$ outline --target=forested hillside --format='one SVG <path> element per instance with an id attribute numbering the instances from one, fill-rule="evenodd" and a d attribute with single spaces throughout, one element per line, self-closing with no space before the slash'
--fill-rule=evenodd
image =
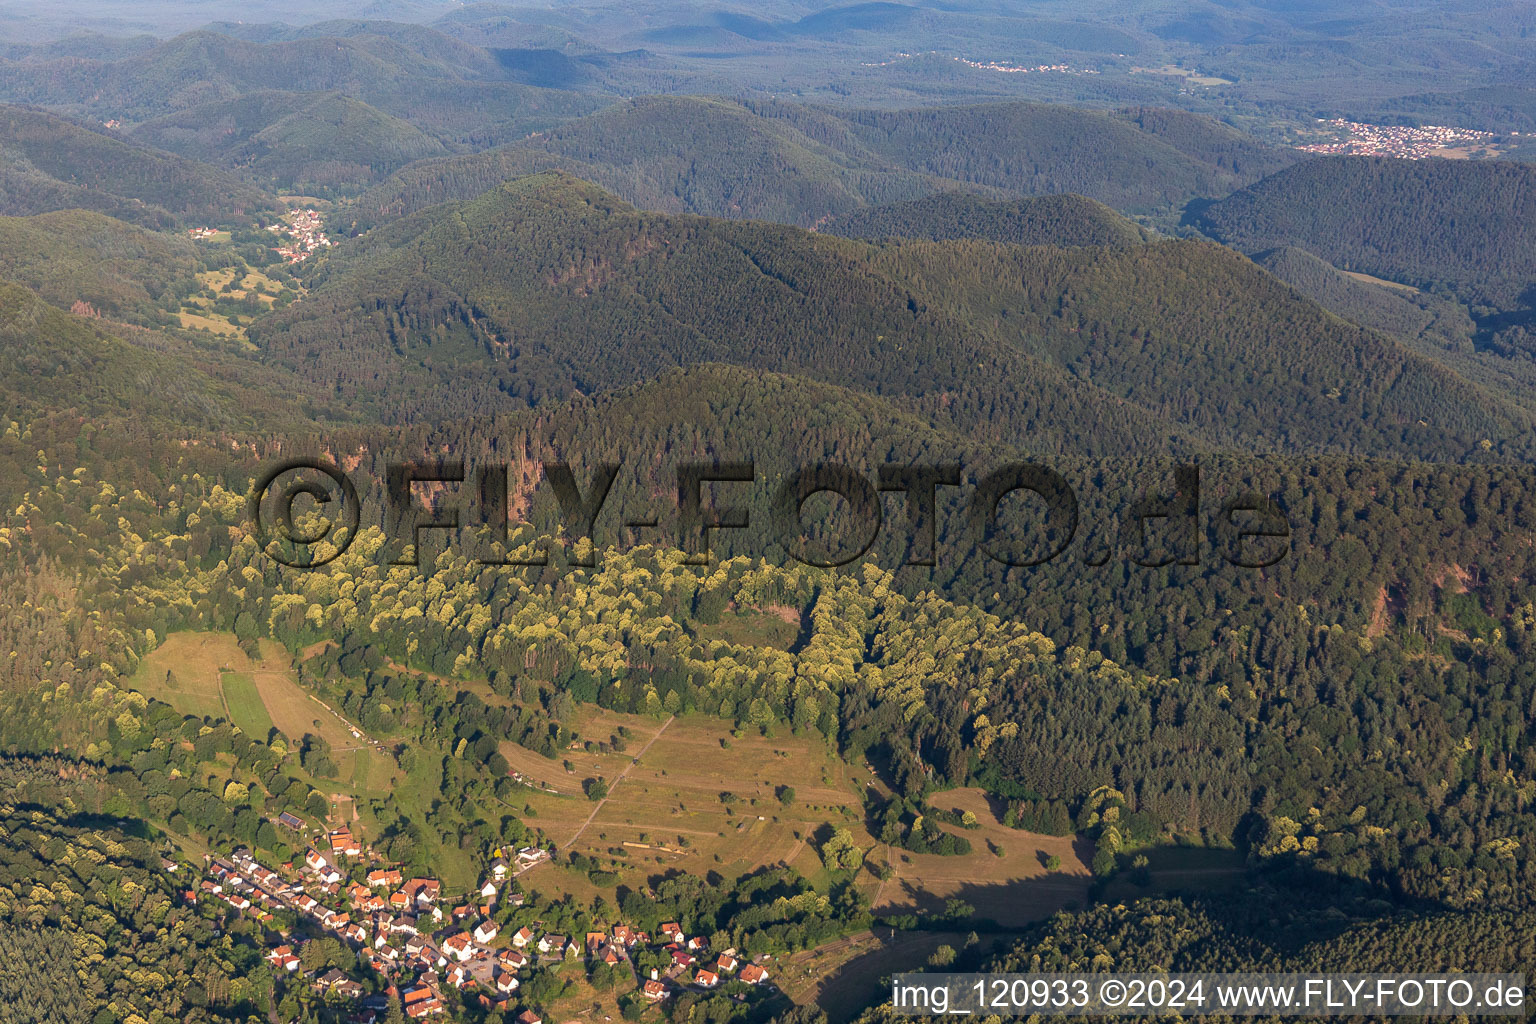
<path id="1" fill-rule="evenodd" d="M 1143 111 L 1118 114 L 1023 103 L 897 111 L 845 111 L 775 102 L 743 102 L 685 97 L 651 97 L 618 106 L 495 150 L 409 167 L 360 198 L 357 205 L 358 226 L 367 226 L 449 199 L 469 199 L 520 173 L 559 168 L 595 182 L 644 209 L 775 220 L 806 226 L 862 205 L 900 201 L 958 188 L 1002 198 L 1076 192 L 1128 212 L 1167 212 L 1194 197 L 1222 195 L 1294 160 L 1293 154 L 1263 146 L 1205 118 Z"/>
<path id="2" fill-rule="evenodd" d="M 1208 443 L 1465 456 L 1483 445 L 1516 451 L 1526 443 L 1525 414 L 1391 341 L 1337 321 L 1235 254 L 1208 243 L 1162 242 L 1123 248 L 1034 249 L 966 241 L 874 247 L 783 227 L 643 213 L 568 175 L 523 178 L 470 202 L 427 209 L 342 247 L 314 272 L 312 298 L 255 325 L 252 337 L 272 359 L 317 381 L 335 382 L 356 401 L 381 402 L 394 419 L 500 409 L 628 384 L 675 366 L 714 361 L 816 377 L 910 402 L 973 436 L 1012 443 L 1041 421 L 1072 424 L 1081 452 L 1123 453 L 1122 431 L 1139 422 L 1165 424 L 1143 437 L 1203 436 Z"/>
<path id="3" fill-rule="evenodd" d="M 1111 565 L 1090 569 L 1106 515 L 1172 474 L 1166 460 L 1052 460 L 1080 489 L 1085 521 L 1100 525 L 1063 559 L 1035 573 L 988 570 L 944 502 L 938 572 L 900 568 L 901 548 L 841 571 L 796 566 L 770 546 L 729 561 L 725 537 L 712 568 L 684 566 L 664 520 L 660 546 L 617 551 L 616 523 L 643 509 L 676 458 L 722 455 L 763 426 L 762 488 L 793 464 L 828 456 L 872 471 L 870 459 L 948 456 L 978 469 L 1023 453 L 971 447 L 867 400 L 760 374 L 707 370 L 592 403 L 443 428 L 333 433 L 326 441 L 353 452 L 366 512 L 357 544 L 323 572 L 279 572 L 248 531 L 242 492 L 259 463 L 247 454 L 139 440 L 134 469 L 100 460 L 92 439 L 78 458 L 68 425 L 33 420 L 0 440 L 19 490 L 4 528 L 8 557 L 83 581 L 80 591 L 51 593 L 21 580 L 2 635 L 37 634 L 7 672 L 17 696 L 0 734 L 30 750 L 56 742 L 153 750 L 153 733 L 175 726 L 152 717 L 109 731 L 128 697 L 83 699 L 105 681 L 118 688 L 158 638 L 182 629 L 232 630 L 248 643 L 267 635 L 299 651 L 331 637 L 351 651 L 348 713 L 390 723 L 403 664 L 446 678 L 487 679 L 502 695 L 565 694 L 631 714 L 714 714 L 756 726 L 786 721 L 886 765 L 901 802 L 877 809 L 873 830 L 904 842 L 933 787 L 971 782 L 989 787 L 1027 828 L 1068 827 L 1096 844 L 1095 870 L 1110 876 L 1140 846 L 1173 840 L 1241 844 L 1257 867 L 1295 866 L 1368 885 L 1387 896 L 1473 907 L 1518 904 L 1536 823 L 1524 795 L 1534 749 L 1525 717 L 1536 687 L 1524 657 L 1536 633 L 1528 601 L 1489 570 L 1527 577 L 1530 472 L 1324 460 L 1203 460 L 1211 493 L 1272 493 L 1293 525 L 1292 556 L 1266 573 L 1238 570 L 1213 553 L 1197 567 L 1137 568 L 1117 544 Z M 549 569 L 492 571 L 472 536 L 430 552 L 432 576 L 395 564 L 401 536 L 381 497 L 386 463 L 425 452 L 516 461 L 617 459 L 640 468 L 599 533 L 596 569 L 570 567 L 585 547 L 556 545 Z M 788 649 L 702 634 L 727 608 L 787 607 L 802 615 L 804 634 Z M 46 710 L 27 681 L 85 607 L 112 610 L 85 634 L 100 660 L 58 662 L 50 678 L 67 687 Z M 521 558 L 554 529 L 555 503 L 535 471 L 518 483 L 519 526 L 506 549 Z M 279 793 L 268 752 L 236 747 L 240 782 L 270 809 L 308 798 Z M 176 830 L 231 827 L 189 798 Z M 446 806 L 429 835 L 483 798 L 476 787 Z M 150 779 L 131 796 L 166 821 Z M 104 558 L 123 569 L 106 577 L 84 572 Z M 79 603 L 65 616 L 46 614 L 62 600 Z M 103 529 L 122 517 L 132 534 Z M 148 487 L 175 500 L 148 502 Z"/>
<path id="4" fill-rule="evenodd" d="M 210 166 L 140 146 L 35 109 L 0 105 L 0 213 L 13 216 L 76 208 L 92 210 L 148 227 L 165 228 L 187 220 L 225 224 L 246 222 L 271 201 L 264 193 L 234 176 Z"/>
<path id="5" fill-rule="evenodd" d="M 291 430 L 307 420 L 296 399 L 303 387 L 287 374 L 258 366 L 230 354 L 208 351 L 139 328 L 103 324 L 91 317 L 68 315 L 22 285 L 0 279 L 0 340 L 7 356 L 0 364 L 0 387 L 14 424 L 53 422 L 66 431 L 80 430 L 87 441 L 99 431 L 104 438 L 130 424 L 134 431 L 185 431 L 188 441 L 200 431 L 257 430 Z M 20 476 L 5 480 L 5 492 L 22 485 Z M 264 395 L 259 410 L 249 400 L 252 392 Z M 18 424 L 11 439 L 23 440 L 26 432 Z"/>
<path id="6" fill-rule="evenodd" d="M 1493 973 L 1518 968 L 1528 971 L 1536 955 L 1530 936 L 1534 922 L 1529 911 L 1486 911 L 1454 913 L 1366 911 L 1359 894 L 1326 886 L 1308 895 L 1333 902 L 1340 912 L 1325 926 L 1286 899 L 1284 888 L 1266 885 L 1230 898 L 1151 899 L 1060 915 L 1034 928 L 1004 953 L 991 955 L 980 944 L 964 951 L 973 967 L 990 971 L 1026 973 L 1111 972 L 1285 972 L 1390 973 L 1406 963 L 1425 964 L 1425 970 Z M 886 1024 L 903 1019 L 871 992 L 872 1009 L 860 1018 L 860 1024 Z M 1286 1018 L 1254 1015 L 1254 1021 L 1278 1021 Z M 1157 1017 L 1126 1016 L 1128 1020 L 1149 1021 Z"/>
<path id="7" fill-rule="evenodd" d="M 895 238 L 944 240 L 968 238 L 1023 245 L 1096 246 L 1134 245 L 1148 240 L 1148 233 L 1102 204 L 1076 195 L 1049 196 L 1009 201 L 992 201 L 960 193 L 945 193 L 907 202 L 868 207 L 830 219 L 817 227 L 825 233 L 872 240 Z"/>
<path id="8" fill-rule="evenodd" d="M 1522 447 L 1526 416 L 1504 401 L 1409 351 L 1389 337 L 1343 324 L 1231 251 L 1208 243 L 1164 241 L 1127 249 L 1023 250 L 966 243 L 887 246 L 873 261 L 875 266 L 913 284 L 919 300 L 961 311 L 970 324 L 1069 368 L 1077 377 L 1221 444 L 1255 448 L 1428 452 L 1464 459 L 1486 442 L 1505 451 Z"/>
<path id="9" fill-rule="evenodd" d="M 84 312 L 129 319 L 144 315 L 173 285 L 190 279 L 202 263 L 193 242 L 146 230 L 112 218 L 79 210 L 67 210 L 27 217 L 0 217 L 0 278 L 16 281 L 38 291 L 48 302 L 67 310 L 82 302 Z"/>
<path id="10" fill-rule="evenodd" d="M 1367 85 L 1348 85 L 1389 28 L 1386 15 L 1244 0 L 1207 8 L 954 10 L 882 2 L 735 11 L 396 6 L 309 25 L 230 19 L 165 37 L 37 39 L 27 0 L 1 52 L 0 233 L 0 1005 L 0 1024 L 341 1023 L 428 1013 L 471 1024 L 620 1020 L 639 1024 L 895 1024 L 868 980 L 895 971 L 1536 970 L 1536 318 L 1536 179 L 1519 161 L 1317 157 L 1293 148 L 1359 129 L 1394 151 L 1388 126 L 1318 122 L 1320 97 L 1412 121 L 1416 109 L 1528 124 L 1517 74 L 1536 22 L 1505 0 L 1481 17 L 1408 3 L 1477 53 L 1415 49 Z M 1526 141 L 1465 131 L 1468 153 L 1518 157 Z M 336 487 L 278 468 L 297 458 L 346 474 Z M 1416 83 L 1442 62 L 1458 82 Z"/>
<path id="11" fill-rule="evenodd" d="M 1469 349 L 1476 326 L 1462 305 L 1415 290 L 1355 279 L 1301 247 L 1285 246 L 1252 255 L 1255 263 L 1331 311 L 1367 327 L 1408 339 L 1421 339 L 1440 349 Z"/>
<path id="12" fill-rule="evenodd" d="M 263 91 L 192 107 L 140 125 L 132 133 L 134 138 L 168 151 L 240 171 L 276 189 L 323 189 L 360 186 L 383 177 L 407 163 L 448 153 L 444 145 L 410 123 L 338 93 L 309 95 L 286 92 Z"/>
<path id="13" fill-rule="evenodd" d="M 1331 157 L 1303 162 L 1195 213 L 1194 221 L 1217 238 L 1249 253 L 1286 245 L 1300 246 L 1338 267 L 1425 288 L 1444 287 L 1463 301 L 1507 311 L 1532 305 L 1531 287 L 1536 281 L 1536 167 L 1517 162 Z"/>
<path id="14" fill-rule="evenodd" d="M 0 933 L 4 938 L 0 961 L 0 990 L 6 1001 L 3 1019 L 19 1021 L 45 1019 L 82 1024 L 109 1016 L 120 1020 L 166 1018 L 190 1021 L 259 1021 L 270 1007 L 271 974 L 258 945 L 243 935 L 239 941 L 220 940 L 215 923 L 189 906 L 138 822 L 100 813 L 104 807 L 127 811 L 100 769 L 85 762 L 52 758 L 36 760 L 6 756 L 0 763 Z"/>
<path id="15" fill-rule="evenodd" d="M 145 121 L 204 104 L 272 90 L 298 94 L 336 91 L 370 105 L 441 139 L 491 145 L 599 108 L 602 100 L 574 93 L 534 88 L 508 81 L 493 54 L 423 27 L 376 22 L 330 24 L 334 37 L 304 32 L 293 38 L 254 42 L 207 30 L 186 33 L 117 60 L 87 61 L 63 57 L 41 62 L 0 61 L 0 98 L 16 103 L 35 104 L 98 120 Z M 304 98 L 295 99 L 296 110 L 306 105 Z"/>
<path id="16" fill-rule="evenodd" d="M 471 199 L 511 178 L 557 168 L 600 185 L 641 208 L 808 224 L 824 215 L 850 210 L 867 203 L 913 198 L 939 189 L 939 179 L 895 166 L 862 152 L 849 153 L 801 131 L 793 122 L 768 120 L 738 102 L 694 97 L 646 97 L 498 149 L 411 166 L 362 196 L 356 204 L 358 226 L 368 226 L 450 199 Z"/>
<path id="17" fill-rule="evenodd" d="M 1177 129 L 1161 120 L 1141 115 L 1150 130 L 1137 123 L 1137 115 L 1122 116 L 1040 104 L 1010 103 L 900 111 L 858 111 L 841 115 L 851 136 L 874 153 L 904 168 L 1024 195 L 1077 192 L 1126 212 L 1155 212 L 1186 201 L 1180 197 L 1223 194 L 1294 159 L 1293 154 L 1264 147 L 1195 118 L 1180 119 Z M 770 115 L 804 121 L 807 115 L 794 110 L 769 108 Z"/>

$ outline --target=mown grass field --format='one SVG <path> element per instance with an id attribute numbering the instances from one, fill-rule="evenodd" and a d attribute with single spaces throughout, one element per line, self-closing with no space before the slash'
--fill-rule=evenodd
<path id="1" fill-rule="evenodd" d="M 768 864 L 790 864 L 810 876 L 821 869 L 810 835 L 824 823 L 847 825 L 860 835 L 862 813 L 853 771 L 820 739 L 789 734 L 732 736 L 730 723 L 700 716 L 659 721 L 583 707 L 575 726 L 584 739 L 607 740 L 622 724 L 631 731 L 624 752 L 603 754 L 574 749 L 555 761 L 509 743 L 502 748 L 510 763 L 538 787 L 521 791 L 517 798 L 535 811 L 530 820 L 561 846 L 589 855 L 618 871 L 623 883 L 631 884 L 670 870 L 740 874 Z M 583 782 L 600 778 L 611 787 L 611 797 L 598 807 L 583 794 Z M 796 790 L 788 806 L 776 794 L 783 785 Z M 873 840 L 864 833 L 863 844 L 873 847 Z"/>
<path id="2" fill-rule="evenodd" d="M 221 673 L 221 684 L 225 701 L 234 724 L 248 735 L 266 740 L 274 724 L 254 679 L 248 674 L 237 672 Z"/>
<path id="3" fill-rule="evenodd" d="M 223 717 L 225 712 L 221 673 L 234 667 L 228 659 L 231 645 L 223 643 L 223 634 L 185 632 L 170 635 L 159 648 L 145 656 L 129 683 L 134 689 L 169 704 L 180 713 L 202 717 Z M 235 646 L 234 651 L 242 665 L 248 664 L 248 659 Z"/>

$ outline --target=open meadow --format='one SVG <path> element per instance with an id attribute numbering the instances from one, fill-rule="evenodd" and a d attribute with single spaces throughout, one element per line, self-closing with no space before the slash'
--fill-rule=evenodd
<path id="1" fill-rule="evenodd" d="M 516 796 L 526 816 L 564 851 L 582 853 L 618 876 L 617 885 L 633 887 L 670 872 L 735 876 L 769 865 L 787 865 L 814 879 L 822 870 L 815 837 L 825 825 L 848 827 L 872 866 L 890 862 L 895 874 L 883 882 L 869 869 L 856 879 L 881 914 L 942 911 L 951 898 L 975 905 L 978 917 L 1006 925 L 1042 918 L 1068 905 L 1085 903 L 1090 879 L 1084 856 L 1071 839 L 1038 835 L 1005 827 L 988 795 L 977 789 L 945 791 L 932 797 L 934 807 L 977 814 L 978 828 L 956 830 L 971 842 L 972 852 L 957 857 L 919 854 L 882 845 L 865 829 L 861 790 L 878 784 L 867 768 L 843 762 L 822 739 L 788 734 L 734 736 L 729 722 L 700 716 L 659 720 L 582 707 L 574 724 L 583 741 L 608 741 L 623 725 L 629 733 L 621 753 L 571 749 L 556 761 L 507 742 L 501 752 L 529 784 Z M 557 865 L 538 868 L 525 879 L 524 886 L 568 892 L 586 898 L 614 887 L 593 885 L 584 875 Z M 587 798 L 583 787 L 595 778 L 607 785 L 609 795 L 598 803 Z M 1046 870 L 1046 857 L 1061 858 L 1058 871 Z"/>

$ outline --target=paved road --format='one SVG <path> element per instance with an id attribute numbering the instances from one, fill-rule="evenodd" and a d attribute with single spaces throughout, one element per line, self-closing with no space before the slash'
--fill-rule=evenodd
<path id="1" fill-rule="evenodd" d="M 561 845 L 560 849 L 569 849 L 585 831 L 629 772 L 675 720 L 675 716 L 670 716 L 657 732 L 631 759 L 630 763 L 626 765 L 609 786 L 607 795 L 598 801 L 591 813 L 570 839 Z"/>

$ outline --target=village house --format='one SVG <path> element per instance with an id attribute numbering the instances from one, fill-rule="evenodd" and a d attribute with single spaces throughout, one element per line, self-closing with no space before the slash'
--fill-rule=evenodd
<path id="1" fill-rule="evenodd" d="M 695 981 L 696 985 L 702 988 L 709 989 L 716 987 L 720 982 L 720 976 L 708 969 L 700 969 L 696 975 Z"/>
<path id="2" fill-rule="evenodd" d="M 721 974 L 727 974 L 732 973 L 736 970 L 738 963 L 737 959 L 733 956 L 726 953 L 721 953 L 718 958 L 715 965 L 715 971 Z"/>
<path id="3" fill-rule="evenodd" d="M 333 992 L 347 999 L 356 999 L 361 997 L 366 989 L 358 982 L 353 980 L 338 969 L 333 968 L 316 979 L 314 983 L 315 989 L 320 992 Z"/>
<path id="4" fill-rule="evenodd" d="M 498 882 L 505 881 L 510 869 L 508 861 L 503 857 L 498 856 L 491 863 L 490 868 L 492 877 L 494 881 Z"/>
<path id="5" fill-rule="evenodd" d="M 500 930 L 499 926 L 494 920 L 483 920 L 474 927 L 474 938 L 481 943 L 488 943 L 496 938 Z"/>
<path id="6" fill-rule="evenodd" d="M 287 972 L 294 972 L 299 968 L 301 961 L 293 952 L 290 945 L 282 945 L 272 949 L 265 958 L 280 970 Z"/>
<path id="7" fill-rule="evenodd" d="M 431 1014 L 440 1014 L 444 1012 L 444 1007 L 438 993 L 429 985 L 419 985 L 402 991 L 402 1004 L 407 1017 L 418 1018 Z"/>
<path id="8" fill-rule="evenodd" d="M 446 954 L 461 962 L 469 960 L 474 953 L 473 938 L 468 932 L 460 932 L 442 941 L 442 951 Z"/>
<path id="9" fill-rule="evenodd" d="M 658 980 L 652 979 L 644 982 L 642 989 L 643 995 L 648 999 L 654 1001 L 658 1001 L 665 998 L 667 994 L 667 986 Z"/>
<path id="10" fill-rule="evenodd" d="M 742 981 L 752 985 L 758 985 L 768 980 L 768 972 L 760 966 L 753 964 L 749 964 L 742 968 L 739 976 Z"/>
<path id="11" fill-rule="evenodd" d="M 527 946 L 534 937 L 533 931 L 529 927 L 525 926 L 514 933 L 511 940 L 514 947 L 521 949 Z"/>
<path id="12" fill-rule="evenodd" d="M 531 1010 L 525 1010 L 516 1017 L 517 1024 L 543 1024 L 542 1018 Z"/>
<path id="13" fill-rule="evenodd" d="M 670 922 L 662 924 L 658 934 L 659 937 L 673 943 L 682 943 L 685 938 L 685 934 L 676 922 Z"/>
<path id="14" fill-rule="evenodd" d="M 371 887 L 395 888 L 402 883 L 402 873 L 396 869 L 378 869 L 368 872 L 366 878 L 367 884 Z"/>
<path id="15" fill-rule="evenodd" d="M 362 852 L 361 844 L 354 838 L 349 828 L 340 828 L 330 832 L 328 837 L 333 855 L 337 855 L 353 857 L 360 856 Z"/>
<path id="16" fill-rule="evenodd" d="M 529 962 L 529 958 L 524 954 L 514 949 L 507 949 L 500 952 L 497 959 L 499 964 L 506 969 L 514 971 L 524 966 Z"/>
<path id="17" fill-rule="evenodd" d="M 429 905 L 433 903 L 440 897 L 441 885 L 436 879 L 414 878 L 405 883 L 401 889 L 411 900 L 422 905 Z"/>

